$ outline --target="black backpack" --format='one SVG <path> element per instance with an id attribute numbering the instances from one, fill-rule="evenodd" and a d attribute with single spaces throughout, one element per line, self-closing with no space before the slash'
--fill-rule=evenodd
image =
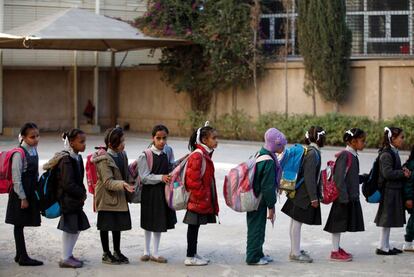
<path id="1" fill-rule="evenodd" d="M 368 203 L 379 203 L 381 198 L 381 184 L 379 184 L 379 174 L 380 176 L 379 167 L 379 161 L 381 154 L 386 152 L 390 153 L 393 159 L 393 164 L 395 167 L 396 159 L 395 155 L 392 150 L 386 149 L 385 149 L 379 153 L 373 164 L 373 166 L 370 171 L 369 174 L 364 176 L 364 179 L 362 183 L 362 192 L 365 198 Z"/>

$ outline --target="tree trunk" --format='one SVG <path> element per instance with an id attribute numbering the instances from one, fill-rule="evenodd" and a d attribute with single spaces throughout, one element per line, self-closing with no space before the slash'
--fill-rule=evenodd
<path id="1" fill-rule="evenodd" d="M 217 114 L 218 108 L 217 110 L 218 98 L 218 92 L 215 92 L 214 95 L 214 114 L 213 119 L 214 117 L 214 122 L 217 122 Z"/>
<path id="2" fill-rule="evenodd" d="M 316 116 L 316 91 L 313 91 L 312 95 L 313 109 L 313 115 Z"/>
<path id="3" fill-rule="evenodd" d="M 334 112 L 337 113 L 339 112 L 339 105 L 336 101 L 334 104 Z"/>
<path id="4" fill-rule="evenodd" d="M 232 90 L 232 112 L 234 115 L 237 111 L 237 85 L 233 85 Z"/>

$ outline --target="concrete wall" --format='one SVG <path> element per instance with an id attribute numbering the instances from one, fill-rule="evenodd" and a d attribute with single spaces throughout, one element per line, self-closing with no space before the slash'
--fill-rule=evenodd
<path id="1" fill-rule="evenodd" d="M 73 73 L 70 68 L 23 68 L 16 67 L 4 69 L 4 127 L 16 127 L 29 120 L 36 122 L 44 129 L 67 129 L 73 125 Z M 347 102 L 339 107 L 339 112 L 345 114 L 367 116 L 374 119 L 387 119 L 401 114 L 414 115 L 414 88 L 410 81 L 414 74 L 414 60 L 368 60 L 352 62 L 350 85 L 350 96 Z M 155 123 L 165 123 L 173 133 L 177 133 L 179 120 L 184 118 L 190 106 L 190 101 L 185 93 L 178 94 L 160 80 L 161 75 L 155 66 L 122 69 L 118 73 L 118 121 L 122 124 L 129 123 L 133 131 L 149 131 Z M 275 63 L 268 66 L 265 77 L 259 82 L 262 113 L 275 112 L 284 113 L 286 101 L 284 64 Z M 303 93 L 304 69 L 301 62 L 291 62 L 288 66 L 288 110 L 290 114 L 312 114 L 312 98 Z M 99 123 L 104 127 L 108 127 L 110 120 L 109 71 L 102 69 L 100 74 L 99 103 Z M 91 68 L 79 68 L 79 119 L 81 124 L 87 122 L 82 114 L 88 99 L 92 98 L 93 73 Z M 253 118 L 257 117 L 257 105 L 253 87 L 237 91 L 237 108 L 242 109 Z M 211 114 L 219 115 L 231 112 L 233 104 L 231 91 L 218 92 L 217 106 L 212 105 Z M 317 116 L 334 111 L 334 104 L 323 102 L 318 95 L 316 102 Z"/>

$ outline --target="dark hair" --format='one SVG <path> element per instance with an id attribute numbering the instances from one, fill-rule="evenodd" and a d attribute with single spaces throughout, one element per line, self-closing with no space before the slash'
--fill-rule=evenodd
<path id="1" fill-rule="evenodd" d="M 311 126 L 305 135 L 305 143 L 308 145 L 312 143 L 312 142 L 317 144 L 318 146 L 323 147 L 325 142 L 326 134 L 320 134 L 318 137 L 318 133 L 325 132 L 323 128 L 319 126 Z"/>
<path id="2" fill-rule="evenodd" d="M 165 131 L 167 134 L 168 136 L 169 132 L 169 131 L 167 127 L 163 125 L 159 124 L 161 125 L 157 125 L 153 127 L 152 132 L 152 137 L 154 137 L 158 131 Z"/>
<path id="3" fill-rule="evenodd" d="M 200 129 L 200 140 L 201 142 L 204 138 L 208 138 L 215 130 L 213 127 L 209 126 L 205 126 Z M 189 140 L 188 148 L 190 151 L 194 151 L 196 149 L 196 145 L 197 133 L 198 129 L 194 131 Z"/>
<path id="4" fill-rule="evenodd" d="M 21 128 L 20 131 L 20 135 L 23 136 L 27 136 L 28 130 L 33 129 L 38 129 L 37 125 L 36 124 L 31 122 L 29 122 L 25 123 Z M 20 145 L 23 141 L 23 139 L 22 139 L 19 141 Z"/>
<path id="5" fill-rule="evenodd" d="M 361 129 L 357 128 L 353 128 L 346 131 L 343 136 L 343 141 L 347 143 L 352 141 L 352 139 L 357 139 L 362 138 L 366 136 L 366 133 Z"/>
<path id="6" fill-rule="evenodd" d="M 74 141 L 78 135 L 86 134 L 85 133 L 85 132 L 79 129 L 75 128 L 69 131 L 70 132 L 65 132 L 62 134 L 62 138 L 65 139 L 67 138 L 69 141 L 70 142 Z"/>
<path id="7" fill-rule="evenodd" d="M 390 147 L 390 146 L 392 139 L 393 139 L 399 136 L 403 131 L 403 129 L 396 127 L 386 127 L 386 129 L 384 131 L 383 139 L 382 148 Z M 391 131 L 391 137 L 389 137 L 389 131 Z"/>
<path id="8" fill-rule="evenodd" d="M 106 131 L 106 133 L 104 141 L 107 149 L 109 148 L 109 146 L 110 144 L 112 148 L 117 148 L 121 144 L 121 140 L 124 135 L 123 129 L 120 127 L 114 127 L 116 128 L 111 128 Z"/>

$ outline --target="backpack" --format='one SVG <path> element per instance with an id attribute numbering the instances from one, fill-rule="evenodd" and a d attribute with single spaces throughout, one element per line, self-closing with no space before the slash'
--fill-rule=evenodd
<path id="1" fill-rule="evenodd" d="M 280 162 L 282 170 L 282 175 L 281 177 L 279 189 L 283 190 L 289 193 L 294 191 L 298 189 L 303 182 L 305 178 L 301 178 L 301 180 L 297 180 L 298 175 L 302 165 L 304 157 L 307 155 L 309 148 L 300 144 L 296 144 L 291 147 L 286 149 Z"/>
<path id="2" fill-rule="evenodd" d="M 142 184 L 141 179 L 139 175 L 138 168 L 138 160 L 135 160 L 135 161 L 128 165 L 128 171 L 135 181 L 134 182 L 135 190 L 132 194 L 128 195 L 128 201 L 131 203 L 141 203 Z M 145 154 L 148 167 L 151 170 L 153 166 L 153 157 L 152 152 L 150 148 L 143 150 L 144 155 Z"/>
<path id="3" fill-rule="evenodd" d="M 12 177 L 12 165 L 11 167 L 12 159 L 13 155 L 17 152 L 21 154 L 23 161 L 25 158 L 25 153 L 22 147 L 17 147 L 7 151 L 0 152 L 0 194 L 7 193 L 9 193 L 12 189 L 13 184 Z"/>
<path id="4" fill-rule="evenodd" d="M 338 198 L 339 194 L 337 186 L 334 180 L 334 174 L 336 162 L 331 160 L 327 162 L 327 166 L 321 173 L 322 193 L 322 197 L 321 202 L 324 204 L 329 204 L 333 202 Z M 337 158 L 341 153 L 346 152 L 347 154 L 347 162 L 346 166 L 345 175 L 346 176 L 351 166 L 352 162 L 352 154 L 348 151 L 345 150 L 335 155 Z"/>
<path id="5" fill-rule="evenodd" d="M 362 192 L 365 198 L 368 203 L 379 203 L 381 198 L 381 184 L 379 184 L 379 178 L 380 174 L 379 165 L 379 160 L 382 153 L 386 152 L 390 153 L 393 159 L 393 165 L 395 165 L 396 161 L 396 159 L 395 154 L 391 151 L 385 150 L 381 152 L 380 152 L 376 159 L 375 160 L 371 169 L 368 175 L 367 176 L 366 175 L 362 184 Z"/>
<path id="6" fill-rule="evenodd" d="M 38 181 L 38 185 L 35 192 L 36 196 L 39 201 L 41 214 L 47 218 L 52 219 L 61 216 L 61 210 L 60 205 L 58 199 L 58 182 L 57 177 L 59 172 L 57 168 L 58 164 L 64 156 L 69 155 L 69 152 L 65 151 L 59 153 L 62 155 L 56 159 L 56 155 L 48 162 L 50 164 L 52 160 L 57 161 L 51 165 L 40 177 Z"/>
<path id="7" fill-rule="evenodd" d="M 35 192 L 40 204 L 40 208 L 41 214 L 47 218 L 53 219 L 59 217 L 61 213 L 60 205 L 57 198 L 57 190 L 56 169 L 49 169 L 43 173 L 39 179 L 38 183 L 38 187 Z"/>
<path id="8" fill-rule="evenodd" d="M 87 155 L 87 159 L 85 169 L 86 177 L 87 179 L 88 191 L 91 195 L 95 193 L 96 182 L 97 184 L 98 179 L 96 167 L 92 160 L 94 153 Z M 106 147 L 100 146 L 95 148 L 97 151 L 98 155 L 104 153 Z"/>
<path id="9" fill-rule="evenodd" d="M 273 160 L 271 156 L 267 155 L 258 156 L 257 154 L 244 162 L 231 169 L 225 177 L 223 187 L 223 192 L 226 204 L 229 207 L 235 211 L 240 212 L 248 212 L 257 210 L 263 194 L 257 195 L 255 194 L 253 186 L 254 178 L 256 170 L 256 164 L 262 161 Z"/>
<path id="10" fill-rule="evenodd" d="M 202 150 L 196 149 L 181 161 L 179 165 L 175 167 L 171 173 L 170 172 L 171 178 L 170 183 L 165 185 L 165 194 L 167 205 L 172 209 L 177 211 L 178 210 L 186 209 L 190 195 L 190 193 L 186 191 L 185 183 L 186 171 L 189 157 L 195 153 L 200 153 L 202 156 L 202 160 L 201 177 L 203 177 L 206 169 L 206 162 Z"/>

